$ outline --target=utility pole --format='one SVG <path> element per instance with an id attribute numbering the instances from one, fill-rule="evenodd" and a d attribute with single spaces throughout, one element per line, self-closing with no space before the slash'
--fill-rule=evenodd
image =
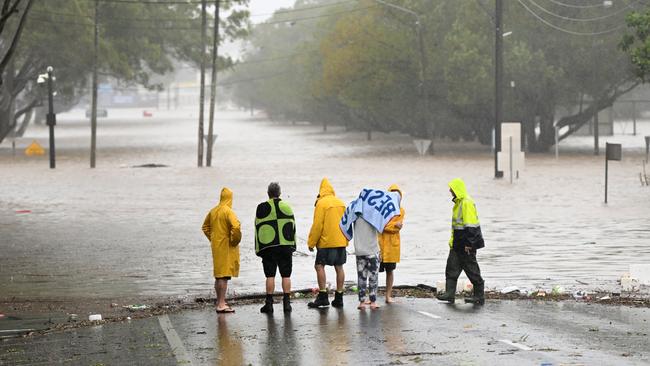
<path id="1" fill-rule="evenodd" d="M 425 81 L 427 72 L 427 62 L 424 44 L 422 24 L 421 19 L 417 15 L 416 27 L 420 58 L 420 84 L 422 99 L 424 106 L 424 110 L 425 116 L 424 120 L 426 124 L 426 127 L 429 133 L 429 138 L 431 139 L 430 152 L 432 155 L 434 152 L 434 138 L 435 130 L 433 122 L 430 121 L 431 115 L 430 109 L 428 88 Z"/>
<path id="2" fill-rule="evenodd" d="M 47 69 L 47 73 L 48 79 L 47 78 L 48 90 L 48 113 L 46 118 L 46 122 L 49 127 L 49 147 L 50 169 L 56 169 L 55 152 L 55 148 L 54 127 L 56 124 L 56 117 L 54 113 L 53 104 L 53 69 L 50 65 Z"/>
<path id="3" fill-rule="evenodd" d="M 211 90 L 210 102 L 209 121 L 207 147 L 206 166 L 211 168 L 213 144 L 214 141 L 213 136 L 213 129 L 216 100 L 217 64 L 219 37 L 219 24 L 220 4 L 220 0 L 215 0 L 215 12 L 214 17 L 213 38 L 212 61 Z"/>
<path id="4" fill-rule="evenodd" d="M 501 129 L 503 100 L 502 88 L 503 66 L 503 51 L 502 47 L 503 43 L 502 20 L 503 11 L 502 4 L 502 0 L 495 0 L 495 56 L 494 60 L 495 64 L 495 104 L 494 111 L 495 115 L 494 128 L 495 132 L 494 169 L 495 178 L 503 178 L 503 172 L 499 171 L 498 164 L 497 155 L 501 148 Z"/>
<path id="5" fill-rule="evenodd" d="M 200 98 L 199 115 L 198 138 L 198 167 L 203 167 L 203 158 L 204 120 L 204 105 L 205 95 L 204 91 L 205 85 L 205 63 L 206 41 L 206 0 L 202 0 L 201 5 L 201 46 L 200 69 Z"/>
<path id="6" fill-rule="evenodd" d="M 99 27 L 98 16 L 99 0 L 95 0 L 94 29 L 94 47 L 93 64 L 92 87 L 91 125 L 91 140 L 90 163 L 90 168 L 95 168 L 96 164 L 96 140 L 97 120 L 98 76 L 98 39 Z"/>

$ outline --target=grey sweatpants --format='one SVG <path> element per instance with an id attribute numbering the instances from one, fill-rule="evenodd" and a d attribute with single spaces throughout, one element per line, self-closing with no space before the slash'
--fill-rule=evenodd
<path id="1" fill-rule="evenodd" d="M 368 293 L 371 302 L 375 302 L 378 288 L 379 259 L 378 255 L 372 255 L 370 256 L 356 256 L 358 279 L 359 301 L 364 302 L 366 297 L 366 293 Z"/>

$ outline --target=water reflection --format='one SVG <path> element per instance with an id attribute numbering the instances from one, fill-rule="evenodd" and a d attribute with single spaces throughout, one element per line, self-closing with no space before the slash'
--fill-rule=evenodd
<path id="1" fill-rule="evenodd" d="M 243 346 L 240 335 L 236 332 L 229 331 L 228 326 L 228 317 L 233 315 L 225 314 L 217 314 L 217 349 L 218 355 L 216 365 L 221 366 L 240 366 L 244 364 Z"/>

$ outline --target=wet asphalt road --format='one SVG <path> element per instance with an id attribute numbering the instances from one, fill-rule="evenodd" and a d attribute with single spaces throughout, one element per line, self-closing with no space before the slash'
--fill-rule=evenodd
<path id="1" fill-rule="evenodd" d="M 649 309 L 614 307 L 572 302 L 489 301 L 483 308 L 465 304 L 448 305 L 429 299 L 401 298 L 399 304 L 385 305 L 378 311 L 357 311 L 355 297 L 347 295 L 344 309 L 313 310 L 306 307 L 306 300 L 293 300 L 294 310 L 289 316 L 282 313 L 280 303 L 275 304 L 276 313 L 271 316 L 260 314 L 258 304 L 235 307 L 237 314 L 219 315 L 210 310 L 190 311 L 155 318 L 87 328 L 24 339 L 13 339 L 0 342 L 0 365 L 72 364 L 77 365 L 119 365 L 123 364 L 156 365 L 190 364 L 195 365 L 395 365 L 407 364 L 435 365 L 637 365 L 650 364 Z"/>

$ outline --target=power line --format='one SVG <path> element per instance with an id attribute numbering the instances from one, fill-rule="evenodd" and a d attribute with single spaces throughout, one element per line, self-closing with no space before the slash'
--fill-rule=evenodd
<path id="1" fill-rule="evenodd" d="M 545 8 L 537 3 L 533 0 L 528 0 L 528 1 L 545 13 L 557 18 L 564 20 L 578 22 L 586 22 L 597 21 L 609 18 L 617 15 L 628 9 L 634 9 L 630 3 L 627 4 L 623 7 L 619 9 L 614 12 L 601 16 L 589 18 L 575 18 L 561 15 L 553 12 Z M 637 3 L 641 0 L 637 0 L 632 3 Z"/>
<path id="2" fill-rule="evenodd" d="M 517 0 L 527 11 L 541 22 L 546 25 L 556 30 L 569 34 L 579 36 L 593 36 L 602 35 L 614 32 L 625 27 L 625 25 L 621 25 L 613 28 L 602 31 L 596 32 L 578 32 L 566 29 L 553 24 L 543 18 L 536 13 L 520 0 Z"/>
<path id="3" fill-rule="evenodd" d="M 268 22 L 268 21 L 251 24 L 254 26 L 286 23 L 292 23 L 300 21 L 309 20 L 327 17 L 369 9 L 378 6 L 376 5 L 372 5 L 366 7 L 356 8 L 348 10 L 306 17 L 286 19 Z M 120 28 L 137 29 L 151 29 L 174 30 L 200 30 L 200 27 L 153 27 L 128 25 Z M 59 24 L 81 25 L 86 26 L 93 26 L 93 24 L 78 23 L 65 21 L 61 21 L 49 19 L 37 18 L 28 18 L 31 20 L 50 23 Z M 104 18 L 100 17 L 100 19 L 107 19 L 115 21 L 120 21 L 137 20 L 132 18 Z M 103 1 L 119 1 L 117 0 L 100 0 Z M 194 20 L 196 19 L 185 19 L 185 21 Z M 78 15 L 69 14 L 69 16 L 76 16 Z M 123 1 L 130 1 L 128 0 L 120 0 Z M 160 20 L 156 19 L 149 19 L 152 20 Z M 212 28 L 210 25 L 208 28 Z"/>
<path id="4" fill-rule="evenodd" d="M 583 9 L 596 8 L 603 7 L 603 3 L 602 2 L 598 4 L 588 5 L 578 5 L 568 4 L 555 0 L 548 0 L 551 2 L 557 5 L 558 5 L 570 8 Z"/>
<path id="5" fill-rule="evenodd" d="M 312 6 L 292 9 L 282 10 L 278 10 L 272 13 L 265 13 L 251 14 L 250 16 L 252 17 L 271 16 L 279 14 L 299 12 L 302 11 L 306 11 L 310 10 L 323 8 L 335 6 L 346 3 L 357 2 L 357 0 L 344 0 L 344 1 Z"/>
<path id="6" fill-rule="evenodd" d="M 356 8 L 348 10 L 331 13 L 314 16 L 307 17 L 282 20 L 258 23 L 253 25 L 269 25 L 282 23 L 295 22 L 304 20 L 308 20 L 320 18 L 327 17 L 359 11 L 377 7 L 379 5 L 372 5 L 366 7 Z"/>
<path id="7" fill-rule="evenodd" d="M 250 14 L 249 17 L 257 17 L 273 15 L 306 11 L 341 5 L 342 4 L 357 2 L 357 0 L 347 0 L 343 1 L 315 6 L 305 7 L 295 9 L 279 10 L 273 13 L 264 13 Z M 148 21 L 198 21 L 201 19 L 199 18 L 129 18 L 131 17 L 110 18 L 103 17 L 103 19 L 118 20 Z M 31 13 L 37 13 L 47 15 L 56 15 L 74 17 L 87 17 L 92 18 L 91 15 L 68 13 L 63 13 L 51 11 L 46 11 L 32 10 Z M 109 0 L 99 0 L 102 1 L 111 1 Z"/>

